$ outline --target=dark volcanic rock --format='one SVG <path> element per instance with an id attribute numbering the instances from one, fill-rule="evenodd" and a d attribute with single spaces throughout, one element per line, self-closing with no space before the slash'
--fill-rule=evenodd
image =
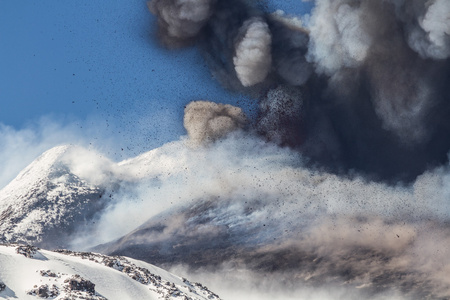
<path id="1" fill-rule="evenodd" d="M 33 258 L 33 257 L 36 253 L 38 249 L 39 248 L 29 245 L 21 245 L 16 248 L 16 252 L 17 254 L 21 254 L 28 258 Z"/>
<path id="2" fill-rule="evenodd" d="M 74 291 L 84 291 L 90 294 L 95 294 L 95 284 L 83 278 L 79 275 L 75 275 L 65 280 L 64 283 L 67 283 L 67 286 L 69 290 Z"/>

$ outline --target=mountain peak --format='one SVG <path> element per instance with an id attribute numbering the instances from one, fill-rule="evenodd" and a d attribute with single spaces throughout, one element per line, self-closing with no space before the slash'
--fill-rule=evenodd
<path id="1" fill-rule="evenodd" d="M 103 192 L 102 188 L 95 186 L 73 174 L 62 158 L 73 147 L 65 145 L 52 148 L 44 153 L 24 169 L 13 181 L 0 191 L 0 230 L 3 234 L 3 241 L 8 242 L 21 242 L 30 243 L 42 246 L 56 247 L 62 245 L 76 229 L 87 225 L 94 214 L 104 207 L 102 196 Z"/>

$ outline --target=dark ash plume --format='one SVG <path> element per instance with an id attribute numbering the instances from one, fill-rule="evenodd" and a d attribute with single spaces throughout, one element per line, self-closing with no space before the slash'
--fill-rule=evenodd
<path id="1" fill-rule="evenodd" d="M 447 154 L 450 149 L 450 63 L 448 49 L 448 6 L 441 0 L 422 1 L 418 0 L 317 0 L 306 29 L 296 20 L 281 13 L 269 14 L 251 0 L 218 0 L 203 10 L 191 32 L 177 36 L 176 41 L 195 42 L 201 50 L 214 75 L 226 88 L 259 97 L 259 113 L 248 131 L 228 132 L 244 127 L 245 118 L 238 108 L 206 102 L 194 102 L 186 107 L 185 125 L 191 142 L 208 147 L 186 147 L 185 141 L 171 143 L 135 159 L 120 164 L 117 172 L 129 175 L 133 169 L 143 179 L 137 189 L 132 180 L 122 185 L 121 194 L 146 200 L 132 206 L 121 200 L 99 223 L 107 229 L 128 205 L 141 226 L 117 239 L 96 249 L 111 254 L 130 256 L 168 267 L 184 264 L 191 271 L 202 273 L 206 271 L 220 277 L 229 270 L 248 272 L 254 278 L 277 278 L 284 288 L 321 290 L 336 286 L 345 289 L 344 299 L 448 299 L 450 295 L 449 264 L 450 223 L 449 190 L 450 175 Z M 152 2 L 160 5 L 158 15 L 160 32 L 169 33 L 182 25 L 179 2 Z M 187 6 L 183 16 L 198 15 L 195 7 Z M 176 18 L 167 17 L 161 8 L 169 8 Z M 164 210 L 155 209 L 159 201 L 164 203 Z"/>
<path id="2" fill-rule="evenodd" d="M 249 1 L 234 0 L 224 1 L 217 1 L 214 13 L 204 28 L 199 38 L 199 46 L 209 66 L 214 77 L 223 85 L 228 89 L 240 91 L 246 91 L 254 89 L 258 90 L 270 69 L 270 64 L 260 59 L 265 58 L 270 61 L 270 34 L 266 29 L 264 13 Z M 245 78 L 244 70 L 241 66 L 238 68 L 240 75 L 237 73 L 235 60 L 238 64 L 242 64 L 242 58 L 247 56 L 245 52 L 248 47 L 252 47 L 250 40 L 257 46 L 253 48 L 259 52 L 259 59 L 255 61 L 248 67 L 246 71 L 250 71 L 249 75 L 256 72 L 258 79 Z M 259 34 L 251 39 L 247 39 L 247 43 L 243 45 L 249 26 Z M 263 74 L 257 73 L 258 69 L 262 69 Z M 244 79 L 242 83 L 239 76 Z M 254 86 L 257 83 L 261 84 Z"/>
<path id="3" fill-rule="evenodd" d="M 337 161 L 348 168 L 355 168 L 384 179 L 411 179 L 420 174 L 431 165 L 437 165 L 446 161 L 450 145 L 448 137 L 450 126 L 449 117 L 450 105 L 448 89 L 444 83 L 449 77 L 449 61 L 424 59 L 410 47 L 405 37 L 405 23 L 398 18 L 396 8 L 392 3 L 380 1 L 332 1 L 322 0 L 317 2 L 312 14 L 310 26 L 310 46 L 307 58 L 316 65 L 316 73 L 325 74 L 326 81 L 318 86 L 327 92 L 311 99 L 311 105 L 318 103 L 331 121 L 334 134 L 337 138 L 341 156 Z M 405 2 L 403 6 L 406 12 L 418 7 L 412 2 Z"/>
<path id="4" fill-rule="evenodd" d="M 247 93 L 261 98 L 261 111 L 255 123 L 258 132 L 270 139 L 295 148 L 330 171 L 344 171 L 354 169 L 380 180 L 411 180 L 428 168 L 447 161 L 447 153 L 450 149 L 450 95 L 448 85 L 450 74 L 449 6 L 444 0 L 422 1 L 389 0 L 385 1 L 349 0 L 317 0 L 306 28 L 296 19 L 279 12 L 270 14 L 257 5 L 256 1 L 218 0 L 214 2 L 201 1 L 203 10 L 186 7 L 185 15 L 199 15 L 192 35 L 186 35 L 189 41 L 194 37 L 214 75 L 226 88 Z M 288 100 L 292 104 L 277 105 L 261 96 L 288 87 L 299 91 L 287 93 L 301 95 Z M 173 26 L 162 13 L 157 13 L 160 32 L 171 32 Z M 153 1 L 155 7 L 162 2 Z M 164 5 L 174 5 L 173 0 Z"/>
<path id="5" fill-rule="evenodd" d="M 158 33 L 162 43 L 169 48 L 185 46 L 193 42 L 200 31 L 211 15 L 215 0 L 152 0 L 148 2 L 148 6 L 151 12 L 158 16 Z"/>
<path id="6" fill-rule="evenodd" d="M 308 49 L 309 37 L 308 33 L 302 25 L 300 20 L 293 18 L 289 18 L 279 12 L 277 12 L 270 15 L 268 20 L 272 36 L 272 46 L 273 66 L 274 72 L 279 77 L 278 81 L 284 82 L 290 85 L 299 86 L 304 85 L 310 77 L 313 71 L 312 65 L 308 63 L 305 57 Z"/>

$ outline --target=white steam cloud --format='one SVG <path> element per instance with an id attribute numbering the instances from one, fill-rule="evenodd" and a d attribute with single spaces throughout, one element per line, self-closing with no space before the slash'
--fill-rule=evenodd
<path id="1" fill-rule="evenodd" d="M 261 19 L 256 17 L 245 21 L 241 28 L 239 29 L 242 39 L 237 44 L 235 48 L 236 53 L 233 59 L 236 72 L 239 79 L 243 86 L 248 87 L 264 81 L 268 74 L 271 68 L 272 59 L 271 58 L 271 44 L 272 38 L 267 23 Z"/>
<path id="2" fill-rule="evenodd" d="M 450 57 L 450 6 L 447 0 L 436 0 L 434 1 L 430 1 L 426 3 L 428 7 L 426 14 L 419 22 L 420 25 L 426 33 L 429 44 L 425 47 L 416 45 L 410 38 L 411 46 L 423 56 L 439 59 L 444 59 Z"/>

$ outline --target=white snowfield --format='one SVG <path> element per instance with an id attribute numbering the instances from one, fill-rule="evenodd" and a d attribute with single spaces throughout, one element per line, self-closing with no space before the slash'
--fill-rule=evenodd
<path id="1" fill-rule="evenodd" d="M 174 275 L 150 264 L 123 257 L 113 257 L 92 253 L 61 250 L 53 252 L 29 246 L 22 246 L 15 244 L 0 245 L 0 298 L 9 299 L 55 299 L 59 300 L 72 299 L 99 300 L 108 299 L 127 300 L 152 299 L 208 300 L 220 300 L 219 297 L 200 284 L 190 282 L 186 279 Z"/>

